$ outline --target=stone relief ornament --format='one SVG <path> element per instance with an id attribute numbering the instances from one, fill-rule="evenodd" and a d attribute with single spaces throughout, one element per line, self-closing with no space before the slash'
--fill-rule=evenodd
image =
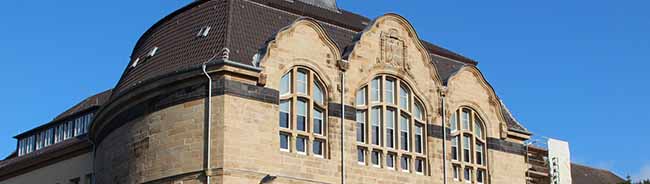
<path id="1" fill-rule="evenodd" d="M 411 66 L 407 63 L 406 58 L 407 50 L 403 39 L 399 38 L 399 33 L 397 29 L 392 29 L 388 31 L 381 33 L 381 57 L 378 63 L 382 63 L 386 66 L 394 67 L 400 69 L 404 71 L 409 72 Z"/>

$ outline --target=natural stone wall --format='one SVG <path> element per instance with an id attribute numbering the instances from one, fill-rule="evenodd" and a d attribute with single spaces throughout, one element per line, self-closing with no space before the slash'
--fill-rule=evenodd
<path id="1" fill-rule="evenodd" d="M 97 148 L 95 163 L 97 174 L 97 183 L 143 183 L 202 170 L 203 166 L 204 146 L 204 100 L 195 100 L 163 109 L 143 116 L 125 124 L 108 135 Z"/>

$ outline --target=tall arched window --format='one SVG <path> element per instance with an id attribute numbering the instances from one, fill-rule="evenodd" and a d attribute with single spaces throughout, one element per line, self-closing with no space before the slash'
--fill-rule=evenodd
<path id="1" fill-rule="evenodd" d="M 279 135 L 280 139 L 280 151 L 293 152 L 299 154 L 325 158 L 327 154 L 327 127 L 326 123 L 327 107 L 325 98 L 326 93 L 320 80 L 314 72 L 306 68 L 300 67 L 295 67 L 281 78 L 280 91 L 280 104 L 279 123 L 280 131 Z"/>
<path id="2" fill-rule="evenodd" d="M 357 91 L 356 98 L 356 116 L 357 157 L 358 163 L 362 165 L 368 165 L 376 167 L 405 172 L 411 172 L 421 174 L 426 173 L 426 119 L 425 111 L 421 102 L 411 92 L 411 88 L 404 82 L 395 77 L 383 75 L 375 78 L 368 84 Z"/>
<path id="3" fill-rule="evenodd" d="M 486 146 L 486 138 L 484 124 L 478 113 L 472 109 L 468 108 L 460 108 L 452 114 L 450 118 L 451 140 L 452 171 L 454 180 L 459 181 L 463 181 L 467 183 L 473 183 L 482 184 L 487 183 L 486 179 L 487 175 Z"/>

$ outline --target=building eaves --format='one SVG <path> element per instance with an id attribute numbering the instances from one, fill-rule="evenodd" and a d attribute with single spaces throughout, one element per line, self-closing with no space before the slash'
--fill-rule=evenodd
<path id="1" fill-rule="evenodd" d="M 35 132 L 38 132 L 48 128 L 52 125 L 56 124 L 69 118 L 75 117 L 81 114 L 84 114 L 91 111 L 96 110 L 101 106 L 108 102 L 112 93 L 112 89 L 110 89 L 94 95 L 87 98 L 60 114 L 51 121 L 47 123 L 43 124 L 39 126 L 23 132 L 13 137 L 17 139 L 25 136 L 30 135 Z"/>
<path id="2" fill-rule="evenodd" d="M 0 161 L 0 181 L 31 171 L 31 170 L 41 168 L 53 163 L 59 160 L 73 157 L 81 154 L 90 152 L 92 147 L 90 141 L 84 136 L 66 140 L 57 144 L 47 147 L 19 157 L 14 157 L 6 160 Z"/>
<path id="3" fill-rule="evenodd" d="M 500 99 L 500 103 L 502 107 L 502 110 L 503 116 L 510 131 L 514 131 L 518 133 L 522 133 L 524 134 L 531 135 L 533 134 L 518 121 L 507 107 L 504 102 Z"/>
<path id="4" fill-rule="evenodd" d="M 620 183 L 625 181 L 620 177 L 608 170 L 601 169 L 583 165 L 572 163 L 571 168 L 572 184 L 614 184 Z"/>

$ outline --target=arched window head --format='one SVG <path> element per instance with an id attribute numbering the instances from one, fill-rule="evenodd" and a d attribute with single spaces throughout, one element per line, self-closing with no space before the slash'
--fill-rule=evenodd
<path id="1" fill-rule="evenodd" d="M 454 180 L 459 181 L 464 181 L 468 183 L 475 183 L 482 184 L 487 183 L 486 179 L 487 175 L 486 138 L 484 124 L 479 114 L 473 109 L 463 107 L 453 112 L 450 118 L 451 140 L 452 169 Z"/>
<path id="2" fill-rule="evenodd" d="M 358 151 L 357 156 L 359 164 L 399 171 L 420 174 L 426 174 L 427 157 L 425 153 L 426 145 L 426 118 L 424 107 L 419 99 L 413 95 L 412 90 L 407 83 L 396 77 L 385 75 L 375 77 L 357 91 L 355 103 L 357 109 L 356 116 L 356 132 Z"/>
<path id="3" fill-rule="evenodd" d="M 301 67 L 296 67 L 285 74 L 280 80 L 279 128 L 280 146 L 280 150 L 286 152 L 290 152 L 308 156 L 313 156 L 321 158 L 325 158 L 327 154 L 327 128 L 326 119 L 327 111 L 326 92 L 324 86 L 316 73 L 309 69 Z"/>

